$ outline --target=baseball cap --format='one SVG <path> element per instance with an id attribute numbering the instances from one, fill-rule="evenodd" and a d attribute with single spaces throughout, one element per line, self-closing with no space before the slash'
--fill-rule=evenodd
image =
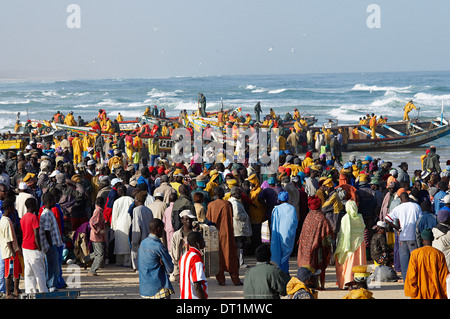
<path id="1" fill-rule="evenodd" d="M 188 216 L 190 218 L 196 218 L 196 216 L 194 216 L 190 210 L 185 210 L 181 211 L 179 215 L 180 217 L 181 218 L 185 216 Z"/>
<path id="2" fill-rule="evenodd" d="M 296 276 L 300 281 L 304 282 L 311 277 L 319 275 L 321 272 L 320 268 L 316 270 L 310 266 L 302 266 L 298 269 L 297 274 L 297 276 Z"/>
<path id="3" fill-rule="evenodd" d="M 27 190 L 28 188 L 27 183 L 23 182 L 20 182 L 18 188 L 20 190 Z"/>
<path id="4" fill-rule="evenodd" d="M 124 181 L 118 178 L 115 178 L 111 180 L 111 186 L 115 186 L 117 183 L 121 183 Z"/>

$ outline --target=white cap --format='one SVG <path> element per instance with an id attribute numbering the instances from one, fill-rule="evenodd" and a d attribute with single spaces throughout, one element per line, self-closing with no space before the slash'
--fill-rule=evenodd
<path id="1" fill-rule="evenodd" d="M 28 188 L 27 183 L 23 182 L 20 182 L 18 187 L 20 191 L 21 190 L 27 190 Z"/>
<path id="2" fill-rule="evenodd" d="M 444 196 L 443 201 L 445 204 L 449 204 L 450 202 L 450 194 L 448 194 Z"/>
<path id="3" fill-rule="evenodd" d="M 115 178 L 111 180 L 111 186 L 115 186 L 117 183 L 121 183 L 124 181 L 118 178 Z"/>
<path id="4" fill-rule="evenodd" d="M 185 216 L 188 216 L 190 218 L 196 218 L 196 216 L 194 216 L 190 210 L 184 210 L 179 214 L 180 218 L 181 218 Z"/>
<path id="5" fill-rule="evenodd" d="M 92 165 L 96 163 L 94 160 L 89 160 L 87 163 L 88 166 Z"/>
<path id="6" fill-rule="evenodd" d="M 54 170 L 50 175 L 49 177 L 56 177 L 56 175 L 62 173 L 58 170 Z"/>
<path id="7" fill-rule="evenodd" d="M 377 224 L 377 226 L 384 228 L 386 228 L 386 226 L 387 226 L 385 221 L 378 221 Z"/>

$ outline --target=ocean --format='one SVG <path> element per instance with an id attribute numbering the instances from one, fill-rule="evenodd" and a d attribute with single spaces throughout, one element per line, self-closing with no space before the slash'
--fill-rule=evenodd
<path id="1" fill-rule="evenodd" d="M 440 117 L 442 103 L 444 103 L 444 117 L 450 118 L 450 114 L 445 114 L 450 104 L 450 72 L 391 72 L 385 73 L 298 74 L 294 75 L 250 75 L 187 77 L 179 77 L 160 79 L 120 79 L 37 81 L 14 80 L 0 81 L 0 131 L 5 132 L 13 129 L 18 111 L 21 121 L 51 119 L 54 113 L 59 110 L 65 115 L 72 109 L 75 117 L 81 116 L 85 121 L 92 120 L 97 114 L 99 109 L 104 109 L 112 119 L 120 112 L 127 121 L 141 116 L 147 106 L 157 105 L 159 109 L 164 107 L 168 116 L 177 116 L 181 110 L 185 109 L 189 112 L 197 109 L 197 99 L 200 92 L 205 95 L 207 103 L 207 111 L 216 111 L 223 104 L 224 108 L 242 108 L 242 114 L 250 113 L 254 118 L 253 107 L 259 100 L 265 116 L 271 108 L 283 117 L 287 111 L 292 113 L 295 106 L 301 113 L 315 116 L 318 120 L 317 125 L 321 125 L 330 118 L 343 124 L 357 123 L 361 117 L 368 113 L 386 116 L 391 120 L 400 120 L 403 115 L 403 107 L 411 98 L 420 110 L 411 112 L 410 117 L 424 119 Z M 392 161 L 396 165 L 403 161 L 410 163 L 410 172 L 420 167 L 420 157 L 430 145 L 426 145 L 417 148 L 393 150 L 366 154 L 355 153 L 360 159 L 368 155 Z M 432 142 L 441 158 L 441 167 L 450 157 L 450 136 Z M 352 154 L 346 152 L 344 160 Z"/>

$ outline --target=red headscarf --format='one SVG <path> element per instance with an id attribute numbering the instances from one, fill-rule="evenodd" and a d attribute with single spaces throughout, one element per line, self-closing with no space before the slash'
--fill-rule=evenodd
<path id="1" fill-rule="evenodd" d="M 311 210 L 317 210 L 321 208 L 321 200 L 317 196 L 313 196 L 308 198 L 308 206 L 310 209 Z"/>

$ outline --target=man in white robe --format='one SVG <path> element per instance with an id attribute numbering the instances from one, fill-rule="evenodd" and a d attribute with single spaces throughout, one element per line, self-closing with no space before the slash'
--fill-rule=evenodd
<path id="1" fill-rule="evenodd" d="M 116 257 L 116 265 L 129 267 L 131 264 L 130 256 L 131 252 L 129 238 L 129 233 L 132 221 L 129 211 L 130 207 L 134 202 L 133 198 L 126 195 L 127 190 L 125 186 L 121 186 L 118 190 L 119 198 L 115 200 L 112 211 L 111 224 L 111 228 L 114 232 L 115 237 L 114 254 Z"/>

